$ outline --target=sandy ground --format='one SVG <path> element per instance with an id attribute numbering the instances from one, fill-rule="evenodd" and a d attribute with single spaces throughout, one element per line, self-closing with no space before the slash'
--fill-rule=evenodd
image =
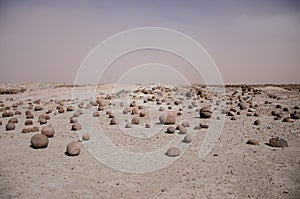
<path id="1" fill-rule="evenodd" d="M 22 86 L 26 91 L 16 94 L 0 94 L 1 114 L 10 107 L 6 112 L 18 110 L 22 114 L 13 116 L 18 119 L 15 130 L 7 131 L 5 127 L 10 117 L 0 117 L 1 124 L 0 129 L 0 198 L 300 198 L 300 119 L 290 119 L 292 122 L 282 122 L 283 118 L 288 117 L 295 111 L 295 106 L 300 106 L 300 86 L 296 85 L 275 86 L 275 85 L 246 87 L 243 92 L 241 86 L 226 87 L 226 92 L 222 93 L 217 89 L 204 89 L 211 90 L 201 97 L 194 92 L 190 98 L 186 93 L 192 88 L 180 86 L 167 86 L 150 92 L 155 85 L 119 85 L 83 86 L 75 88 L 50 84 L 27 84 Z M 49 147 L 42 149 L 33 149 L 30 145 L 31 137 L 39 132 L 21 133 L 25 120 L 25 111 L 29 109 L 29 103 L 33 103 L 33 108 L 38 105 L 32 102 L 41 99 L 40 105 L 45 109 L 38 111 L 31 110 L 34 115 L 33 126 L 44 126 L 51 125 L 55 130 L 54 138 L 49 138 Z M 158 117 L 167 111 L 183 114 L 176 116 L 176 125 L 185 122 L 189 123 L 188 131 L 193 137 L 193 141 L 189 144 L 181 142 L 185 135 L 164 133 L 169 126 L 158 124 Z M 141 123 L 130 128 L 124 128 L 126 123 L 136 116 L 121 112 L 134 101 L 138 105 L 143 105 L 139 111 L 145 111 L 148 116 L 140 118 Z M 216 141 L 211 151 L 203 158 L 198 157 L 202 144 L 208 138 L 210 132 L 215 133 L 214 124 L 221 126 L 220 137 L 216 136 Z M 70 120 L 75 111 L 57 113 L 57 105 L 62 103 L 64 108 L 71 105 L 77 110 L 81 109 L 83 114 L 78 117 L 78 121 L 82 126 L 82 130 L 72 132 Z M 88 132 L 91 137 L 89 141 L 82 141 L 81 153 L 77 156 L 69 156 L 65 154 L 67 144 L 72 141 L 82 140 L 81 135 Z M 279 137 L 288 141 L 288 147 L 273 147 L 266 145 L 271 137 Z M 105 105 L 98 118 L 93 117 L 93 113 L 97 110 L 97 106 L 90 106 L 93 95 L 99 98 Z M 210 104 L 214 110 L 211 119 L 199 118 L 199 108 Z M 168 157 L 165 153 L 170 146 L 177 146 L 181 151 L 180 157 Z M 53 110 L 47 123 L 42 125 L 38 124 L 38 116 L 45 113 L 49 109 Z M 119 121 L 119 125 L 109 125 L 110 120 L 106 113 L 109 109 Z M 119 149 L 138 154 L 140 159 L 132 160 L 131 155 L 117 154 Z M 239 110 L 238 101 L 248 101 L 246 105 L 253 104 L 251 109 Z M 235 113 L 236 121 L 225 114 L 231 107 L 241 114 Z M 103 148 L 99 143 L 106 138 L 115 148 Z M 272 109 L 282 113 L 283 117 L 275 120 L 271 113 Z M 209 124 L 209 129 L 193 129 L 198 123 Z M 249 145 L 245 143 L 250 139 L 259 140 L 259 145 Z M 84 108 L 77 108 L 80 102 L 84 102 Z M 247 116 L 250 110 L 259 114 Z M 252 123 L 257 119 L 261 122 L 259 126 Z M 174 105 L 175 100 L 181 101 L 180 105 Z M 157 105 L 156 99 L 160 99 L 162 105 Z M 165 111 L 159 111 L 160 106 L 165 107 Z M 12 85 L 0 85 L 5 89 Z M 145 128 L 146 123 L 150 124 L 151 128 Z M 101 160 L 103 154 L 110 154 Z M 153 101 L 143 101 L 153 97 Z M 11 107 L 15 103 L 19 103 L 15 108 Z M 190 105 L 196 101 L 195 107 Z M 275 106 L 281 104 L 281 109 Z M 288 108 L 287 112 L 282 110 Z"/>

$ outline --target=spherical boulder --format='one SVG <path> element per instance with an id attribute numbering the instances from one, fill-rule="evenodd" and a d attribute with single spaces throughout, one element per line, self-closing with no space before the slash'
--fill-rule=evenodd
<path id="1" fill-rule="evenodd" d="M 105 107 L 101 105 L 99 105 L 97 110 L 99 111 L 103 111 Z"/>
<path id="2" fill-rule="evenodd" d="M 161 115 L 159 118 L 159 120 L 160 124 L 171 125 L 176 123 L 176 119 L 174 115 L 170 114 L 166 114 L 168 115 Z"/>
<path id="3" fill-rule="evenodd" d="M 19 111 L 15 111 L 15 115 L 20 115 L 23 114 Z"/>
<path id="4" fill-rule="evenodd" d="M 72 117 L 70 119 L 70 123 L 77 123 L 78 122 L 77 119 L 78 118 Z"/>
<path id="5" fill-rule="evenodd" d="M 44 109 L 40 106 L 36 106 L 34 109 L 34 111 L 40 111 Z"/>
<path id="6" fill-rule="evenodd" d="M 201 108 L 199 114 L 200 112 L 200 118 L 211 118 L 212 114 L 212 111 L 210 107 L 208 106 L 204 106 L 206 107 Z"/>
<path id="7" fill-rule="evenodd" d="M 135 108 L 133 108 L 131 113 L 134 114 L 134 115 L 139 113 L 137 108 L 133 107 Z"/>
<path id="8" fill-rule="evenodd" d="M 181 153 L 179 148 L 175 147 L 171 147 L 167 150 L 166 155 L 170 157 L 175 157 L 180 155 L 180 153 Z"/>
<path id="9" fill-rule="evenodd" d="M 188 143 L 192 142 L 193 138 L 192 135 L 189 134 L 185 136 L 183 140 L 184 143 Z"/>
<path id="10" fill-rule="evenodd" d="M 26 114 L 26 119 L 33 119 L 34 117 L 35 116 L 31 113 L 27 113 L 29 114 Z"/>
<path id="11" fill-rule="evenodd" d="M 182 124 L 180 124 L 184 127 L 190 127 L 190 123 L 188 122 L 182 122 Z"/>
<path id="12" fill-rule="evenodd" d="M 74 111 L 74 106 L 68 106 L 67 109 L 67 111 Z"/>
<path id="13" fill-rule="evenodd" d="M 108 116 L 108 118 L 114 118 L 114 114 L 110 111 L 106 111 L 108 112 L 106 113 Z"/>
<path id="14" fill-rule="evenodd" d="M 70 156 L 75 156 L 79 155 L 79 154 L 81 150 L 81 143 L 77 141 L 71 141 L 67 146 L 66 150 L 66 154 Z"/>
<path id="15" fill-rule="evenodd" d="M 58 109 L 58 113 L 64 113 L 65 111 L 63 107 L 62 106 Z"/>
<path id="16" fill-rule="evenodd" d="M 48 137 L 53 137 L 55 133 L 55 131 L 53 127 L 49 126 L 46 126 L 41 129 L 41 134 L 46 135 Z"/>
<path id="17" fill-rule="evenodd" d="M 254 123 L 254 125 L 260 125 L 260 120 L 255 120 Z"/>
<path id="18" fill-rule="evenodd" d="M 79 117 L 80 116 L 82 112 L 80 110 L 77 110 L 73 113 L 73 117 Z"/>
<path id="19" fill-rule="evenodd" d="M 279 113 L 275 110 L 271 111 L 271 113 L 272 116 L 277 116 L 278 114 Z"/>
<path id="20" fill-rule="evenodd" d="M 110 120 L 110 125 L 118 125 L 119 123 L 118 119 L 114 118 Z"/>
<path id="21" fill-rule="evenodd" d="M 18 123 L 18 119 L 14 117 L 14 118 L 9 119 L 8 123 Z"/>
<path id="22" fill-rule="evenodd" d="M 82 128 L 82 126 L 78 123 L 74 123 L 71 128 L 71 130 L 75 131 L 83 129 Z"/>
<path id="23" fill-rule="evenodd" d="M 82 139 L 83 141 L 87 141 L 91 138 L 90 137 L 89 133 L 86 133 L 82 135 Z"/>
<path id="24" fill-rule="evenodd" d="M 238 104 L 239 108 L 242 110 L 244 110 L 248 108 L 247 103 L 242 102 Z"/>
<path id="25" fill-rule="evenodd" d="M 159 109 L 159 111 L 165 111 L 165 108 L 161 106 Z"/>
<path id="26" fill-rule="evenodd" d="M 5 117 L 10 117 L 14 116 L 14 113 L 12 112 L 3 112 L 2 115 L 3 119 Z"/>
<path id="27" fill-rule="evenodd" d="M 171 126 L 169 128 L 168 126 L 166 133 L 171 134 L 173 134 L 175 131 L 175 127 Z"/>
<path id="28" fill-rule="evenodd" d="M 15 128 L 15 123 L 8 123 L 6 126 L 6 130 L 8 131 L 16 129 Z"/>
<path id="29" fill-rule="evenodd" d="M 39 122 L 42 126 L 42 124 L 46 124 L 47 122 L 46 118 L 45 117 L 41 117 L 40 119 L 39 117 Z"/>
<path id="30" fill-rule="evenodd" d="M 132 126 L 132 124 L 128 122 L 127 124 L 126 122 L 125 128 L 131 128 Z"/>
<path id="31" fill-rule="evenodd" d="M 182 134 L 186 134 L 187 132 L 187 128 L 183 127 L 185 126 L 180 126 L 179 129 L 179 133 Z"/>
<path id="32" fill-rule="evenodd" d="M 131 122 L 132 124 L 137 125 L 140 123 L 140 119 L 136 117 L 132 119 Z"/>
<path id="33" fill-rule="evenodd" d="M 100 115 L 98 111 L 97 111 L 93 113 L 93 117 L 99 117 Z"/>
<path id="34" fill-rule="evenodd" d="M 142 111 L 141 111 L 139 115 L 141 117 L 145 117 L 146 116 L 146 112 Z"/>
<path id="35" fill-rule="evenodd" d="M 128 114 L 130 112 L 128 108 L 126 108 L 123 110 L 123 114 Z"/>
<path id="36" fill-rule="evenodd" d="M 49 141 L 47 136 L 42 134 L 38 134 L 34 135 L 31 139 L 31 145 L 32 147 L 37 149 L 40 148 L 46 148 L 48 145 Z"/>

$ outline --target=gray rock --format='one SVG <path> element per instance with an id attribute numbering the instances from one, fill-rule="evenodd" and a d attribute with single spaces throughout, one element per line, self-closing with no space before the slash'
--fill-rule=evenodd
<path id="1" fill-rule="evenodd" d="M 166 133 L 173 134 L 175 131 L 175 127 L 171 126 L 169 128 L 168 126 Z"/>
<path id="2" fill-rule="evenodd" d="M 269 146 L 276 147 L 288 147 L 288 145 L 287 141 L 282 138 L 277 137 L 275 138 L 271 138 L 269 141 Z"/>
<path id="3" fill-rule="evenodd" d="M 192 142 L 193 138 L 192 135 L 189 134 L 185 136 L 183 140 L 184 143 L 188 143 Z"/>
<path id="4" fill-rule="evenodd" d="M 180 155 L 180 153 L 181 153 L 179 148 L 175 147 L 172 147 L 168 149 L 166 153 L 167 156 L 171 157 L 175 157 Z"/>
<path id="5" fill-rule="evenodd" d="M 82 140 L 84 141 L 88 141 L 90 138 L 90 134 L 88 133 L 86 133 L 82 135 Z"/>

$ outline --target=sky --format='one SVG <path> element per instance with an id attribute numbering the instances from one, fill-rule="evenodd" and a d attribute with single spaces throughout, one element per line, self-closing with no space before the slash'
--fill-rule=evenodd
<path id="1" fill-rule="evenodd" d="M 143 0 L 129 1 L 123 0 L 101 1 L 91 0 L 81 1 L 77 0 L 61 1 L 6 0 L 0 2 L 0 82 L 4 83 L 11 82 L 50 82 L 75 83 L 81 68 L 91 51 L 102 42 L 121 32 L 136 28 L 151 27 L 158 27 L 174 30 L 184 34 L 196 41 L 203 47 L 216 65 L 221 77 L 225 84 L 273 84 L 300 83 L 300 1 L 280 0 L 258 0 L 248 1 L 244 0 L 178 1 L 157 0 L 147 1 Z M 195 83 L 206 83 L 202 73 L 195 70 L 194 66 L 182 57 L 170 52 L 157 49 L 140 49 L 121 55 L 108 66 L 104 73 L 100 74 L 98 83 L 139 83 L 154 82 L 170 84 Z M 80 83 L 93 83 L 87 73 Z M 108 48 L 117 50 L 123 47 L 121 43 Z M 107 55 L 103 53 L 96 56 L 102 59 Z M 169 40 L 165 35 L 160 41 Z M 95 72 L 99 66 L 95 63 Z"/>

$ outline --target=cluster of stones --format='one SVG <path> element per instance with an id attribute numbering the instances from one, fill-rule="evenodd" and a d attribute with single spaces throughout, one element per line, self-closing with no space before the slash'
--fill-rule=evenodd
<path id="1" fill-rule="evenodd" d="M 125 109 L 121 113 L 131 115 L 131 120 L 125 121 L 125 128 L 134 128 L 134 126 L 143 124 L 147 128 L 151 128 L 150 123 L 145 124 L 144 120 L 149 117 L 149 102 L 158 105 L 157 112 L 165 112 L 158 117 L 158 123 L 161 125 L 167 125 L 166 133 L 173 134 L 178 130 L 178 134 L 185 135 L 182 142 L 187 143 L 191 143 L 193 139 L 192 135 L 187 133 L 190 126 L 189 122 L 184 122 L 176 126 L 176 117 L 183 115 L 183 110 L 192 111 L 195 107 L 201 122 L 193 128 L 196 130 L 209 128 L 209 125 L 201 119 L 209 119 L 214 117 L 213 107 L 210 105 L 205 105 L 198 108 L 197 100 L 205 101 L 212 101 L 213 94 L 199 85 L 193 85 L 188 91 L 183 93 L 177 88 L 158 86 L 153 86 L 149 88 L 143 88 L 135 90 L 131 95 L 133 99 L 125 108 L 123 103 L 119 105 Z M 119 125 L 120 123 L 118 116 L 108 109 L 108 105 L 113 106 L 111 100 L 118 97 L 123 93 L 116 93 L 118 94 L 102 96 L 90 101 L 86 105 L 83 101 L 76 105 L 65 105 L 65 101 L 55 101 L 56 108 L 45 111 L 41 100 L 27 101 L 28 109 L 25 113 L 25 127 L 21 133 L 39 132 L 39 126 L 32 126 L 37 122 L 41 127 L 41 133 L 34 135 L 31 139 L 31 146 L 34 148 L 46 148 L 49 143 L 49 138 L 54 137 L 55 131 L 52 126 L 42 126 L 47 124 L 50 119 L 50 114 L 54 111 L 53 115 L 71 112 L 74 114 L 70 117 L 71 131 L 78 131 L 82 130 L 82 125 L 78 122 L 79 118 L 83 113 L 82 109 L 93 109 L 94 111 L 91 116 L 96 118 L 101 117 L 107 117 L 110 125 Z M 239 120 L 238 116 L 243 114 L 250 117 L 260 117 L 260 105 L 253 103 L 253 98 L 262 94 L 261 90 L 252 88 L 251 86 L 242 86 L 240 91 L 235 90 L 231 95 L 227 95 L 226 107 L 223 107 L 222 113 L 230 117 L 230 120 Z M 293 108 L 283 107 L 279 103 L 273 106 L 271 101 L 264 104 L 275 107 L 268 113 L 276 120 L 280 120 L 283 122 L 290 123 L 300 118 L 299 106 L 294 106 Z M 16 109 L 23 104 L 23 102 L 15 103 L 11 106 L 4 106 L 4 103 L 0 101 L 0 109 L 3 118 L 10 117 L 5 127 L 7 131 L 15 130 L 18 122 L 17 116 L 23 114 Z M 66 154 L 72 156 L 79 155 L 81 148 L 81 142 L 77 141 L 71 141 L 66 148 Z M 278 137 L 269 139 L 269 146 L 278 147 L 288 147 L 287 140 Z M 166 156 L 175 157 L 180 155 L 180 149 L 176 147 L 172 147 L 166 152 Z M 263 120 L 253 118 L 252 124 L 259 127 L 263 125 Z M 251 139 L 245 143 L 252 145 L 259 145 L 259 140 Z M 90 135 L 86 132 L 82 137 L 83 142 L 90 139 Z M 281 100 L 277 96 L 269 95 L 270 99 L 275 100 Z M 187 107 L 182 106 L 184 100 L 190 100 Z M 217 100 L 216 105 L 221 103 Z M 142 100 L 143 104 L 137 102 Z M 176 94 L 179 98 L 175 98 Z M 38 119 L 35 121 L 36 115 Z M 0 121 L 1 126 L 3 121 Z"/>

